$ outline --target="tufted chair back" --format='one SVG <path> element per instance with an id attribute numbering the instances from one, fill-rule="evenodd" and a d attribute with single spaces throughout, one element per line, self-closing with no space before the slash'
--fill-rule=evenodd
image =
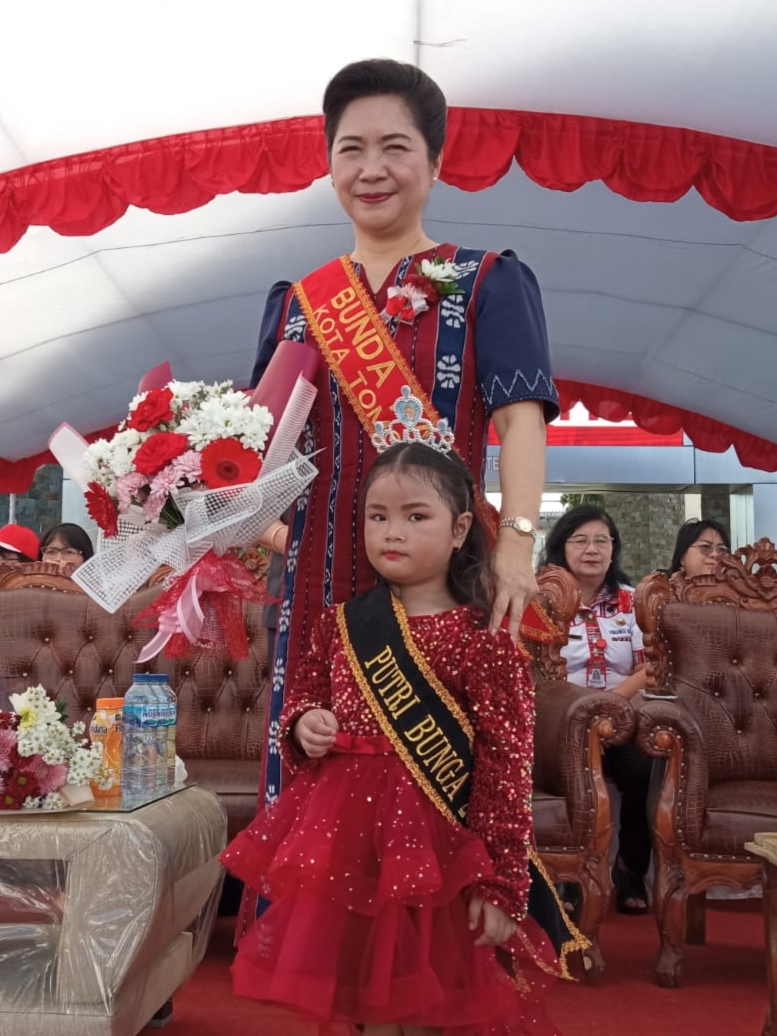
<path id="1" fill-rule="evenodd" d="M 637 736 L 641 749 L 666 760 L 665 775 L 655 803 L 654 840 L 656 855 L 655 908 L 662 942 L 656 974 L 660 985 L 679 985 L 686 923 L 686 899 L 717 883 L 746 888 L 758 881 L 760 868 L 744 847 L 756 832 L 777 829 L 777 554 L 771 541 L 764 539 L 720 560 L 716 573 L 687 579 L 679 572 L 670 578 L 655 572 L 640 583 L 636 593 L 636 615 L 645 635 L 645 652 L 649 665 L 648 696 L 638 709 Z M 703 939 L 703 915 L 693 919 L 694 939 Z M 693 903 L 693 913 L 698 913 L 700 901 Z"/>
<path id="2" fill-rule="evenodd" d="M 188 766 L 189 778 L 221 796 L 229 815 L 230 836 L 250 821 L 255 811 L 264 726 L 267 683 L 266 633 L 261 624 L 262 605 L 244 603 L 244 616 L 249 642 L 249 656 L 245 661 L 197 653 L 178 659 L 159 657 L 137 669 L 136 657 L 155 631 L 135 626 L 132 620 L 160 593 L 159 585 L 139 591 L 112 616 L 99 607 L 71 581 L 38 565 L 22 574 L 0 570 L 0 708 L 7 708 L 8 695 L 41 683 L 52 698 L 65 700 L 68 719 L 90 721 L 97 698 L 123 696 L 132 682 L 134 671 L 165 672 L 178 698 L 177 750 Z"/>

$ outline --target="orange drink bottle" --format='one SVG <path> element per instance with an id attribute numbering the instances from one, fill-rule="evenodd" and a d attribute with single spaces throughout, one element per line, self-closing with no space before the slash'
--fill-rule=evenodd
<path id="1" fill-rule="evenodd" d="M 92 791 L 95 798 L 106 798 L 119 796 L 121 792 L 121 769 L 123 737 L 122 711 L 124 702 L 124 698 L 101 698 L 96 701 L 95 712 L 90 725 L 90 739 L 93 743 L 100 741 L 103 746 L 103 766 L 113 771 L 111 785 L 107 789 L 98 787 L 95 781 L 91 782 Z"/>

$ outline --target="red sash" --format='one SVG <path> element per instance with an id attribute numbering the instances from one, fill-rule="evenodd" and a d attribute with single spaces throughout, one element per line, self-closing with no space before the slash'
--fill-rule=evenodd
<path id="1" fill-rule="evenodd" d="M 360 279 L 349 256 L 344 255 L 307 275 L 302 281 L 294 283 L 293 290 L 313 335 L 341 390 L 351 404 L 365 432 L 371 436 L 376 421 L 391 423 L 395 417 L 393 407 L 407 385 L 422 405 L 424 418 L 436 426 L 441 417 L 403 356 Z M 532 602 L 522 618 L 521 633 L 533 640 L 551 641 L 558 639 L 558 631 L 536 602 Z M 496 539 L 497 513 L 476 486 L 476 507 L 479 517 L 494 544 Z"/>

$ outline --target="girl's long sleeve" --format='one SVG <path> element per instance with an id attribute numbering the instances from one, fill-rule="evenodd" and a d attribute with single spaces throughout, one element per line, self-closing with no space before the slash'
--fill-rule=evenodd
<path id="1" fill-rule="evenodd" d="M 500 879 L 478 883 L 477 891 L 516 920 L 521 920 L 526 914 L 529 888 L 528 851 L 532 836 L 531 801 L 532 783 L 534 707 L 533 691 L 515 646 L 505 630 L 493 636 L 484 632 L 482 636 L 490 641 L 480 650 L 470 652 L 466 683 L 470 717 L 474 730 L 474 768 L 467 826 L 483 839 Z"/>

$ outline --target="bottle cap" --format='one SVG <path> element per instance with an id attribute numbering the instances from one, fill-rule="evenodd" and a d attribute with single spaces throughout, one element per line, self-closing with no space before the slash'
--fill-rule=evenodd
<path id="1" fill-rule="evenodd" d="M 124 697 L 116 697 L 106 698 L 97 698 L 95 705 L 97 709 L 103 708 L 108 709 L 122 707 L 124 703 Z"/>

